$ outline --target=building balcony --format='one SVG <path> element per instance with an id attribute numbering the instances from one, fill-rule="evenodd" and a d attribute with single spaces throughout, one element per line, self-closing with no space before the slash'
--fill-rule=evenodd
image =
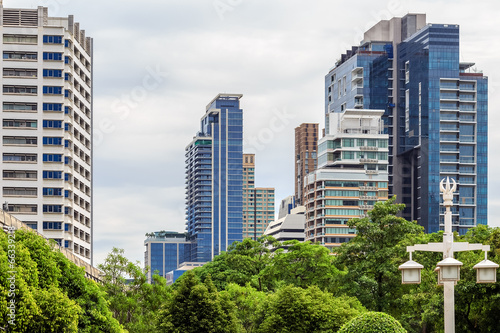
<path id="1" fill-rule="evenodd" d="M 362 151 L 377 151 L 380 149 L 377 147 L 365 146 L 361 146 L 358 148 Z"/>
<path id="2" fill-rule="evenodd" d="M 378 159 L 360 158 L 362 159 L 359 159 L 359 162 L 362 163 L 378 163 Z"/>
<path id="3" fill-rule="evenodd" d="M 361 186 L 360 185 L 359 190 L 368 191 L 376 191 L 379 189 L 376 187 L 365 186 Z"/>
<path id="4" fill-rule="evenodd" d="M 363 78 L 363 73 L 361 72 L 362 73 L 357 72 L 359 73 L 353 73 L 351 77 L 352 78 L 351 82 L 362 82 Z"/>
<path id="5" fill-rule="evenodd" d="M 359 199 L 362 200 L 377 200 L 377 197 L 375 196 L 360 196 Z"/>
<path id="6" fill-rule="evenodd" d="M 459 158 L 460 163 L 465 164 L 475 164 L 475 158 L 473 157 L 460 157 L 460 160 Z"/>

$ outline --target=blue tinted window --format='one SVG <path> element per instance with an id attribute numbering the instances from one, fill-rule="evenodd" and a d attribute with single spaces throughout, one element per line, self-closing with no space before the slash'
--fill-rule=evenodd
<path id="1" fill-rule="evenodd" d="M 61 61 L 62 61 L 62 53 L 50 52 L 44 52 L 43 55 L 43 60 Z"/>
<path id="2" fill-rule="evenodd" d="M 43 38 L 43 43 L 54 44 L 62 44 L 62 40 L 63 38 L 62 36 L 52 35 L 44 35 Z"/>

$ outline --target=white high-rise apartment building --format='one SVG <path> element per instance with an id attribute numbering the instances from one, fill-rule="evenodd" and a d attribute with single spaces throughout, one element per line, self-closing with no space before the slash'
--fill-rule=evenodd
<path id="1" fill-rule="evenodd" d="M 49 238 L 53 239 L 87 261 L 92 262 L 92 62 L 92 39 L 87 37 L 72 17 L 48 17 L 48 8 L 28 9 L 17 9 L 3 8 L 0 3 L 0 17 L 2 64 L 2 138 L 1 151 L 2 159 L 1 198 L 3 207 L 19 219 Z"/>

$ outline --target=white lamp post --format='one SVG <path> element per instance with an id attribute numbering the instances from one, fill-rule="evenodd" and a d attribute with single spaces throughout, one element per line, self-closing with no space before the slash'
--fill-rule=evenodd
<path id="1" fill-rule="evenodd" d="M 416 284 L 420 283 L 420 272 L 423 266 L 411 260 L 413 251 L 420 251 L 439 252 L 443 253 L 443 260 L 438 263 L 436 270 L 438 273 L 438 284 L 444 286 L 444 323 L 445 333 L 455 333 L 454 286 L 460 278 L 460 268 L 463 264 L 454 258 L 454 252 L 477 250 L 481 250 L 485 252 L 485 259 L 473 267 L 477 270 L 477 283 L 492 283 L 496 282 L 496 271 L 499 265 L 487 260 L 487 252 L 491 250 L 489 245 L 475 244 L 470 244 L 467 242 L 454 243 L 453 240 L 451 207 L 453 206 L 453 194 L 456 189 L 456 181 L 452 179 L 453 185 L 450 184 L 449 178 L 441 180 L 440 189 L 443 194 L 444 205 L 446 209 L 444 219 L 445 225 L 442 243 L 415 244 L 414 246 L 408 246 L 406 251 L 410 253 L 410 261 L 398 266 L 402 273 L 402 284 L 409 284 L 411 283 Z"/>

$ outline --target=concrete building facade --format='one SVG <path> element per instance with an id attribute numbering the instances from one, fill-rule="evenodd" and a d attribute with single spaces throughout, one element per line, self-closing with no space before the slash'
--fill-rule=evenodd
<path id="1" fill-rule="evenodd" d="M 270 222 L 274 220 L 275 190 L 274 188 L 255 187 L 255 154 L 243 154 L 243 238 L 251 238 L 255 240 L 263 235 L 263 234 Z"/>
<path id="2" fill-rule="evenodd" d="M 26 9 L 3 8 L 0 4 L 0 27 L 3 39 L 1 44 L 3 77 L 2 82 L 2 141 L 1 150 L 2 158 L 1 199 L 6 210 L 31 227 L 87 261 L 92 262 L 93 223 L 92 218 L 92 130 L 93 108 L 92 96 L 93 56 L 93 42 L 71 15 L 67 17 L 49 17 L 48 8 Z"/>
<path id="3" fill-rule="evenodd" d="M 355 236 L 357 230 L 347 227 L 348 219 L 364 217 L 377 201 L 388 200 L 388 135 L 383 133 L 382 110 L 347 109 L 341 113 L 330 114 L 329 134 L 324 137 L 319 141 L 318 152 L 318 170 L 308 174 L 305 181 L 304 189 L 306 204 L 305 239 L 315 242 L 319 242 L 332 250 Z"/>

